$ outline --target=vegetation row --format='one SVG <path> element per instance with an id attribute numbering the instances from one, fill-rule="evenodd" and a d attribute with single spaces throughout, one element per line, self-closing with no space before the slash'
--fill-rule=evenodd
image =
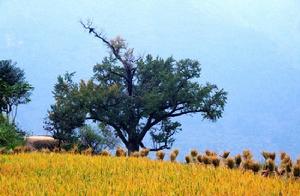
<path id="1" fill-rule="evenodd" d="M 245 150 L 240 154 L 234 156 L 230 156 L 230 151 L 225 151 L 221 154 L 208 150 L 200 154 L 197 150 L 191 150 L 190 154 L 185 156 L 185 163 L 188 164 L 211 166 L 215 168 L 220 167 L 224 167 L 230 169 L 239 169 L 243 171 L 250 171 L 257 174 L 267 177 L 275 176 L 285 178 L 300 179 L 300 158 L 293 162 L 291 158 L 287 153 L 283 152 L 279 154 L 280 161 L 278 165 L 276 165 L 276 153 L 263 151 L 262 155 L 264 158 L 264 162 L 259 162 L 253 159 L 253 156 L 250 150 Z M 68 151 L 54 147 L 53 149 L 43 148 L 39 150 L 39 152 L 46 153 L 68 153 L 75 154 L 107 156 L 126 157 L 126 156 L 138 158 L 143 158 L 148 157 L 150 150 L 145 148 L 138 151 L 133 152 L 129 154 L 127 151 L 120 147 L 117 148 L 114 154 L 107 150 L 104 150 L 99 153 L 95 153 L 92 148 L 88 148 L 84 150 L 80 150 L 77 145 L 72 148 Z M 169 159 L 166 158 L 166 153 L 161 150 L 156 152 L 156 160 L 162 161 L 164 160 L 168 160 L 171 162 L 177 162 L 177 157 L 179 153 L 179 149 L 174 149 L 169 154 Z M 27 153 L 36 151 L 30 147 L 26 146 L 20 146 L 12 150 L 8 150 L 4 148 L 0 148 L 0 154 L 12 154 Z"/>
<path id="2" fill-rule="evenodd" d="M 221 166 L 215 168 L 214 166 L 207 166 L 202 163 L 192 164 L 184 164 L 167 161 L 152 161 L 147 158 L 143 158 L 127 157 L 103 156 L 87 156 L 82 154 L 60 153 L 23 153 L 12 155 L 0 155 L 0 195 L 252 195 L 300 195 L 300 183 L 289 178 L 283 179 L 276 176 L 266 178 L 247 170 L 243 171 L 239 169 L 231 169 Z"/>

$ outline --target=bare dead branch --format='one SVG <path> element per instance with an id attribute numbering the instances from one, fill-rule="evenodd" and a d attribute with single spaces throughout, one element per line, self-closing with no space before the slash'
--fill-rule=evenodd
<path id="1" fill-rule="evenodd" d="M 93 25 L 91 21 L 87 21 L 86 25 L 84 22 L 80 21 L 80 22 L 84 29 L 88 30 L 89 33 L 94 35 L 95 37 L 99 39 L 103 42 L 105 43 L 105 45 L 111 49 L 113 54 L 124 66 L 125 67 L 131 67 L 121 56 L 118 49 L 113 46 L 101 33 L 96 32 L 95 28 L 91 25 Z"/>

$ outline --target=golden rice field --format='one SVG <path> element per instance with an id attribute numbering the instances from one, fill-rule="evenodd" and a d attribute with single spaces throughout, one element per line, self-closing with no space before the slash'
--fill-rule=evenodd
<path id="1" fill-rule="evenodd" d="M 42 153 L 27 153 L 29 154 L 6 155 L 0 155 L 0 195 L 282 195 L 300 195 L 300 182 L 298 181 L 273 177 L 267 178 L 248 172 L 243 173 L 241 170 L 231 170 L 224 168 L 215 168 L 192 164 L 185 164 L 157 161 L 153 161 L 146 158 L 110 157 L 68 154 Z"/>

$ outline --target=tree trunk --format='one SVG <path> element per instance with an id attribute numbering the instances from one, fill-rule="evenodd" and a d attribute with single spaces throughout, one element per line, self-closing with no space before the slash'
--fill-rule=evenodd
<path id="1" fill-rule="evenodd" d="M 127 146 L 126 146 L 128 150 L 128 155 L 129 155 L 134 152 L 139 151 L 139 142 L 133 141 L 129 141 Z"/>
<path id="2" fill-rule="evenodd" d="M 61 148 L 62 140 L 60 139 L 58 139 L 58 145 L 59 151 L 63 150 Z"/>

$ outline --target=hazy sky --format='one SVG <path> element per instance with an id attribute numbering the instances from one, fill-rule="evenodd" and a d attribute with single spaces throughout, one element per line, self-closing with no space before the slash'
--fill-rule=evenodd
<path id="1" fill-rule="evenodd" d="M 109 38 L 119 35 L 125 38 L 138 54 L 150 54 L 166 57 L 172 55 L 176 58 L 189 58 L 198 59 L 202 65 L 202 77 L 200 82 L 211 81 L 229 92 L 229 99 L 222 119 L 215 123 L 204 121 L 197 115 L 193 117 L 187 116 L 180 119 L 183 124 L 183 131 L 178 136 L 175 145 L 186 150 L 191 148 L 239 151 L 244 148 L 249 148 L 255 151 L 266 149 L 277 151 L 286 150 L 295 156 L 300 148 L 300 100 L 300 2 L 296 0 L 233 0 L 155 1 L 144 0 L 128 1 L 55 0 L 0 0 L 0 59 L 11 59 L 25 70 L 27 79 L 35 88 L 30 104 L 20 107 L 18 121 L 21 127 L 36 134 L 45 134 L 43 127 L 43 120 L 50 105 L 53 101 L 51 92 L 57 76 L 67 71 L 76 71 L 77 78 L 89 78 L 92 73 L 92 66 L 98 62 L 106 55 L 107 49 L 99 42 L 82 29 L 78 20 L 91 18 L 99 30 L 103 30 Z"/>

